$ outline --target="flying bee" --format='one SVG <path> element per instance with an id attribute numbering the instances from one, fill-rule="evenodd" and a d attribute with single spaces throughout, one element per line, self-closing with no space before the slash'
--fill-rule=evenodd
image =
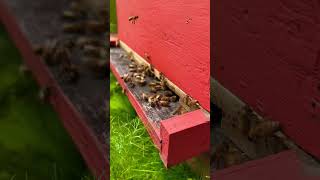
<path id="1" fill-rule="evenodd" d="M 63 24 L 63 31 L 67 33 L 84 33 L 85 31 L 85 24 L 83 23 L 67 23 Z"/>
<path id="2" fill-rule="evenodd" d="M 132 22 L 130 23 L 135 24 L 137 20 L 139 17 L 140 16 L 131 16 L 128 18 L 129 22 Z"/>
<path id="3" fill-rule="evenodd" d="M 99 33 L 103 33 L 107 31 L 107 25 L 106 23 L 93 20 L 88 20 L 90 21 L 87 21 L 85 25 L 86 25 L 86 30 L 90 32 Z"/>
<path id="4" fill-rule="evenodd" d="M 254 127 L 250 129 L 249 134 L 248 136 L 249 140 L 255 141 L 259 138 L 263 137 L 264 138 L 272 136 L 275 132 L 280 130 L 280 123 L 276 121 L 265 121 L 260 123 Z"/>

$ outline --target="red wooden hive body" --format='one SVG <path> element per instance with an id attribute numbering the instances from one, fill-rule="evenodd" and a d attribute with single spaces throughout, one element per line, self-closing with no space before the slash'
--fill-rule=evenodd
<path id="1" fill-rule="evenodd" d="M 320 31 L 320 1 L 281 0 L 259 1 L 239 1 L 221 0 L 215 2 L 212 11 L 213 15 L 212 24 L 213 59 L 211 76 L 236 96 L 251 107 L 262 116 L 280 122 L 284 133 L 304 150 L 320 160 L 320 144 L 318 139 L 320 135 L 320 93 L 319 89 Z M 293 171 L 287 166 L 282 166 L 278 179 L 288 179 Z M 252 175 L 250 179 L 261 179 L 262 171 L 258 173 L 242 169 Z M 249 179 L 239 170 L 231 172 L 239 179 Z M 275 166 L 271 163 L 263 169 L 270 173 L 269 167 Z M 281 163 L 281 158 L 273 161 Z M 271 178 L 268 173 L 264 176 Z"/>
<path id="2" fill-rule="evenodd" d="M 183 91 L 198 101 L 204 109 L 191 112 L 161 121 L 159 128 L 147 116 L 137 99 L 130 91 L 126 91 L 128 97 L 148 131 L 154 143 L 160 151 L 160 155 L 166 166 L 171 166 L 193 157 L 209 150 L 210 140 L 210 126 L 209 119 L 204 110 L 210 111 L 209 87 L 210 65 L 210 41 L 209 28 L 210 0 L 192 1 L 193 0 L 182 1 L 159 1 L 135 0 L 131 1 L 117 0 L 118 36 L 119 40 L 127 45 L 135 52 L 142 57 L 146 54 L 150 57 L 146 60 Z M 127 90 L 127 87 L 117 72 L 116 68 L 110 63 L 113 72 L 123 88 Z M 134 24 L 127 21 L 130 16 L 139 16 Z"/>

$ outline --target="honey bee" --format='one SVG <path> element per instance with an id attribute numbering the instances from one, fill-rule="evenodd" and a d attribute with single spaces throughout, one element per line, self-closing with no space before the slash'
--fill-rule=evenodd
<path id="1" fill-rule="evenodd" d="M 142 93 L 141 96 L 142 100 L 147 101 L 149 100 L 147 99 L 151 96 L 145 93 Z"/>
<path id="2" fill-rule="evenodd" d="M 275 132 L 280 130 L 280 123 L 275 121 L 265 121 L 260 123 L 254 127 L 250 129 L 249 134 L 248 136 L 249 140 L 255 141 L 259 138 L 264 138 L 272 136 Z"/>
<path id="3" fill-rule="evenodd" d="M 164 96 L 162 96 L 161 99 L 163 101 L 170 101 L 170 97 Z"/>
<path id="4" fill-rule="evenodd" d="M 169 101 L 172 102 L 176 102 L 177 100 L 177 96 L 173 95 L 174 96 L 169 97 Z"/>
<path id="5" fill-rule="evenodd" d="M 146 83 L 145 79 L 144 78 L 142 79 L 138 79 L 136 78 L 135 82 L 137 82 L 140 86 L 144 86 Z"/>
<path id="6" fill-rule="evenodd" d="M 169 107 L 169 103 L 171 102 L 167 101 L 160 100 L 159 103 L 159 105 L 165 107 Z"/>
<path id="7" fill-rule="evenodd" d="M 83 23 L 67 23 L 63 24 L 63 32 L 70 33 L 84 33 L 85 31 L 85 24 Z"/>
<path id="8" fill-rule="evenodd" d="M 99 33 L 103 33 L 107 31 L 107 27 L 108 28 L 106 23 L 93 20 L 90 20 L 86 22 L 86 30 L 90 32 Z"/>
<path id="9" fill-rule="evenodd" d="M 130 51 L 129 53 L 128 51 L 127 58 L 132 61 L 134 60 L 134 56 L 132 52 Z"/>
<path id="10" fill-rule="evenodd" d="M 136 68 L 136 64 L 129 64 L 129 68 Z"/>
<path id="11" fill-rule="evenodd" d="M 165 90 L 163 94 L 168 97 L 173 96 L 173 92 L 168 90 L 166 92 Z"/>
<path id="12" fill-rule="evenodd" d="M 200 105 L 198 101 L 193 99 L 188 95 L 184 98 L 184 100 L 186 104 L 190 109 L 190 111 L 192 111 L 200 108 Z"/>
<path id="13" fill-rule="evenodd" d="M 155 107 L 157 104 L 157 102 L 155 98 L 156 95 L 152 95 L 148 97 L 148 101 L 151 107 Z"/>
<path id="14" fill-rule="evenodd" d="M 102 57 L 103 50 L 101 48 L 91 45 L 85 45 L 83 49 L 84 54 L 88 56 L 99 58 Z"/>
<path id="15" fill-rule="evenodd" d="M 76 20 L 80 18 L 81 14 L 78 13 L 74 11 L 68 10 L 66 11 L 64 11 L 62 17 L 63 19 L 70 20 Z"/>
<path id="16" fill-rule="evenodd" d="M 132 80 L 132 75 L 130 74 L 126 74 L 121 77 L 124 81 L 125 82 L 133 81 Z"/>
<path id="17" fill-rule="evenodd" d="M 139 17 L 140 16 L 131 16 L 128 18 L 129 22 L 132 22 L 130 23 L 135 24 L 137 20 Z"/>
<path id="18" fill-rule="evenodd" d="M 99 40 L 93 38 L 87 37 L 79 37 L 76 42 L 76 45 L 81 48 L 83 48 L 87 45 L 98 46 L 98 47 L 102 46 L 102 42 Z"/>
<path id="19" fill-rule="evenodd" d="M 52 41 L 47 42 L 43 48 L 43 50 L 42 54 L 43 58 L 48 65 L 57 65 L 65 61 L 70 61 L 71 57 L 71 53 L 69 49 L 64 47 L 63 45 L 56 40 L 52 40 Z"/>

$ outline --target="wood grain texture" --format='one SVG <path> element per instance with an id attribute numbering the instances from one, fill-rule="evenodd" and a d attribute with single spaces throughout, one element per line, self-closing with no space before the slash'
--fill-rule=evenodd
<path id="1" fill-rule="evenodd" d="M 164 0 L 160 1 L 136 0 L 125 1 L 123 0 L 117 0 L 118 30 L 119 39 L 123 41 L 142 57 L 146 54 L 150 55 L 149 63 L 153 64 L 155 68 L 162 72 L 166 77 L 188 94 L 199 101 L 202 107 L 210 111 L 209 87 L 210 65 L 210 0 L 193 1 L 191 0 L 180 1 L 182 0 L 168 1 Z M 135 24 L 130 23 L 127 19 L 131 16 L 139 16 Z"/>
<path id="2" fill-rule="evenodd" d="M 306 151 L 320 159 L 320 144 L 317 138 L 320 137 L 320 26 L 320 1 L 286 0 L 274 0 L 259 2 L 246 0 L 240 1 L 218 0 L 213 7 L 213 66 L 212 71 L 214 79 L 218 80 L 221 84 L 263 116 L 281 122 L 283 131 L 287 135 Z"/>

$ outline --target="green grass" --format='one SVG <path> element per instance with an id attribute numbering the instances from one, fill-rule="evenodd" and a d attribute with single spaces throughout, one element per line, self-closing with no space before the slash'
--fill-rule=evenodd
<path id="1" fill-rule="evenodd" d="M 117 31 L 117 21 L 116 6 L 116 0 L 110 0 L 110 32 L 112 33 L 116 33 Z"/>
<path id="2" fill-rule="evenodd" d="M 0 25 L 0 180 L 74 180 L 87 179 L 84 177 L 91 177 L 79 153 L 75 147 L 71 139 L 63 127 L 57 115 L 53 110 L 50 105 L 41 103 L 37 98 L 38 89 L 37 85 L 31 76 L 26 76 L 19 73 L 19 66 L 22 62 L 19 53 L 8 37 L 3 27 Z"/>
<path id="3" fill-rule="evenodd" d="M 160 158 L 158 150 L 154 146 L 146 130 L 141 122 L 136 115 L 134 110 L 126 97 L 121 92 L 121 88 L 116 85 L 116 80 L 112 74 L 110 76 L 111 80 L 110 87 L 110 125 L 111 129 L 110 136 L 111 136 L 110 143 L 110 149 L 111 179 L 118 180 L 118 179 L 125 180 L 130 179 L 145 180 L 183 180 L 200 179 L 196 175 L 191 172 L 188 166 L 184 164 L 168 169 L 165 168 Z"/>

